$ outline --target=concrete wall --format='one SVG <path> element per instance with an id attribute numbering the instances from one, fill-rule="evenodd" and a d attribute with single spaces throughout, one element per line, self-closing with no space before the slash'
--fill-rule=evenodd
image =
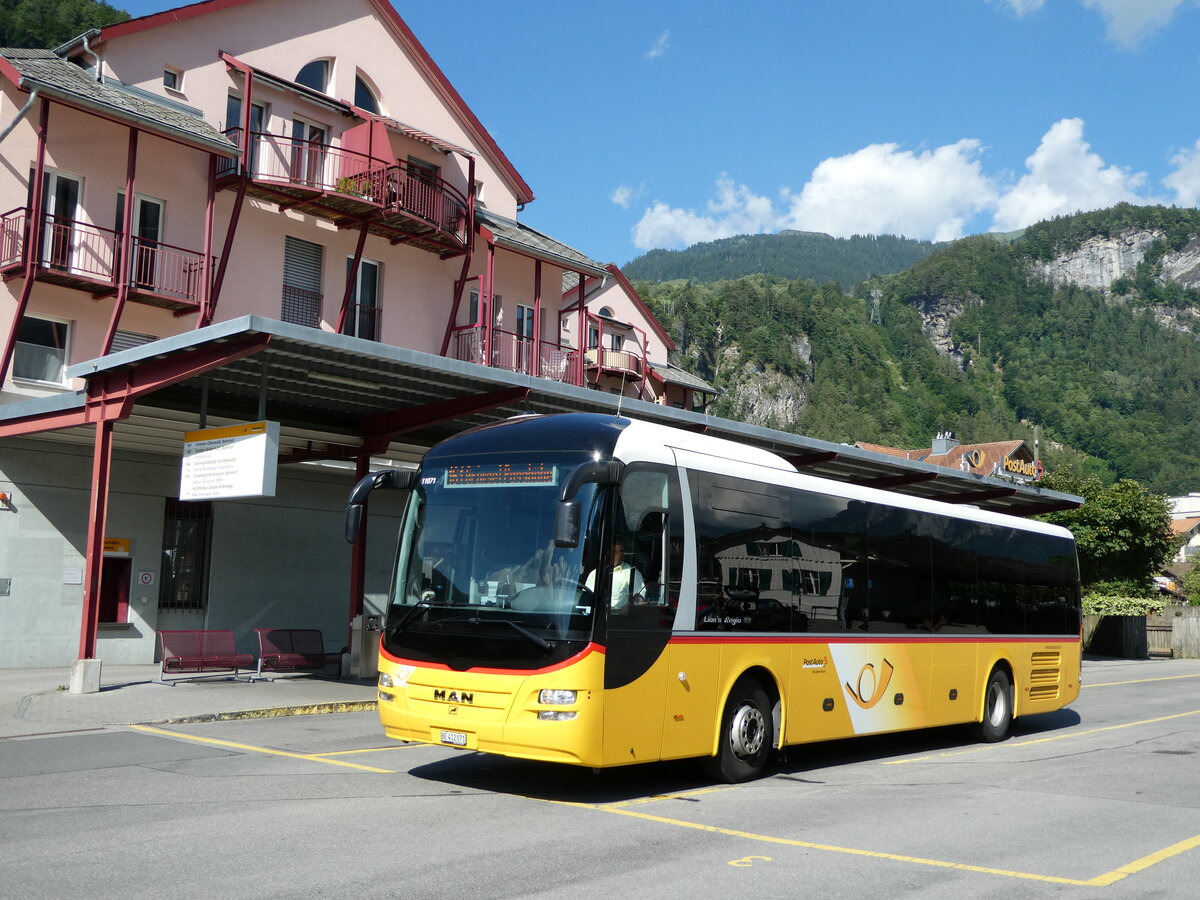
<path id="1" fill-rule="evenodd" d="M 132 579 L 128 624 L 100 627 L 97 656 L 112 663 L 148 663 L 154 660 L 156 627 L 233 628 L 241 650 L 257 650 L 252 629 L 259 626 L 321 628 L 331 651 L 346 645 L 350 549 L 342 538 L 343 510 L 354 472 L 293 466 L 279 471 L 277 497 L 215 502 L 207 611 L 187 619 L 158 609 L 165 497 L 178 497 L 179 459 L 118 451 L 114 456 L 107 537 L 130 540 Z M 0 446 L 0 490 L 13 495 L 11 510 L 0 510 L 0 579 L 12 579 L 8 595 L 0 597 L 0 668 L 67 665 L 78 655 L 92 448 L 54 441 L 10 440 Z M 371 500 L 366 601 L 368 612 L 383 611 L 402 497 L 384 492 Z M 140 587 L 138 575 L 151 572 L 153 585 Z"/>

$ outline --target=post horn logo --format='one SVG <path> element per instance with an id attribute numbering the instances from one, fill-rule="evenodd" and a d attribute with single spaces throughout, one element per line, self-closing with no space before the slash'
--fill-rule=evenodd
<path id="1" fill-rule="evenodd" d="M 894 671 L 894 667 L 885 657 L 877 674 L 874 663 L 868 663 L 863 666 L 859 673 L 857 681 L 857 690 L 847 682 L 845 686 L 853 699 L 862 709 L 871 709 L 881 700 L 887 689 Z"/>

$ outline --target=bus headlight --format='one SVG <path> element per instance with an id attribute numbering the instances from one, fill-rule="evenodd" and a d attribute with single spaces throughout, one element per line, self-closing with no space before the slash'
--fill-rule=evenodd
<path id="1" fill-rule="evenodd" d="M 539 691 L 538 702 L 544 705 L 571 705 L 577 702 L 577 691 L 571 690 L 549 689 Z"/>
<path id="2" fill-rule="evenodd" d="M 573 711 L 539 710 L 537 716 L 538 720 L 566 721 L 576 718 L 577 712 Z"/>
<path id="3" fill-rule="evenodd" d="M 381 672 L 378 678 L 378 685 L 381 687 L 394 687 L 393 682 L 389 673 Z"/>

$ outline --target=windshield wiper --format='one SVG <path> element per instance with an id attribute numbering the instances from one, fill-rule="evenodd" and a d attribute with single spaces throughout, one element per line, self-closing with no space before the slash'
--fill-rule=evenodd
<path id="1" fill-rule="evenodd" d="M 400 634 L 404 629 L 416 616 L 421 609 L 428 609 L 432 608 L 432 604 L 427 600 L 421 599 L 404 611 L 396 622 L 387 628 L 387 634 L 394 637 Z"/>
<path id="2" fill-rule="evenodd" d="M 553 650 L 557 646 L 556 642 L 547 640 L 534 632 L 526 628 L 518 622 L 510 619 L 497 618 L 493 619 L 483 619 L 477 615 L 452 617 L 439 620 L 439 624 L 453 622 L 465 622 L 471 624 L 486 624 L 494 622 L 501 623 L 509 626 L 515 631 L 545 651 Z"/>

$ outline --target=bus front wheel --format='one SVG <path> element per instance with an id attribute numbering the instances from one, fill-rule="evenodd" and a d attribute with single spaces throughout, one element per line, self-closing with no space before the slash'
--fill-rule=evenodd
<path id="1" fill-rule="evenodd" d="M 979 738 L 985 742 L 996 742 L 1004 740 L 1008 735 L 1013 717 L 1012 684 L 1005 670 L 997 668 L 992 671 L 985 689 L 982 721 L 977 727 Z"/>
<path id="2" fill-rule="evenodd" d="M 714 778 L 730 783 L 743 782 L 758 777 L 764 771 L 773 742 L 773 719 L 770 699 L 759 682 L 751 678 L 745 678 L 736 683 L 727 700 L 722 717 L 718 753 L 707 761 L 710 773 Z"/>

